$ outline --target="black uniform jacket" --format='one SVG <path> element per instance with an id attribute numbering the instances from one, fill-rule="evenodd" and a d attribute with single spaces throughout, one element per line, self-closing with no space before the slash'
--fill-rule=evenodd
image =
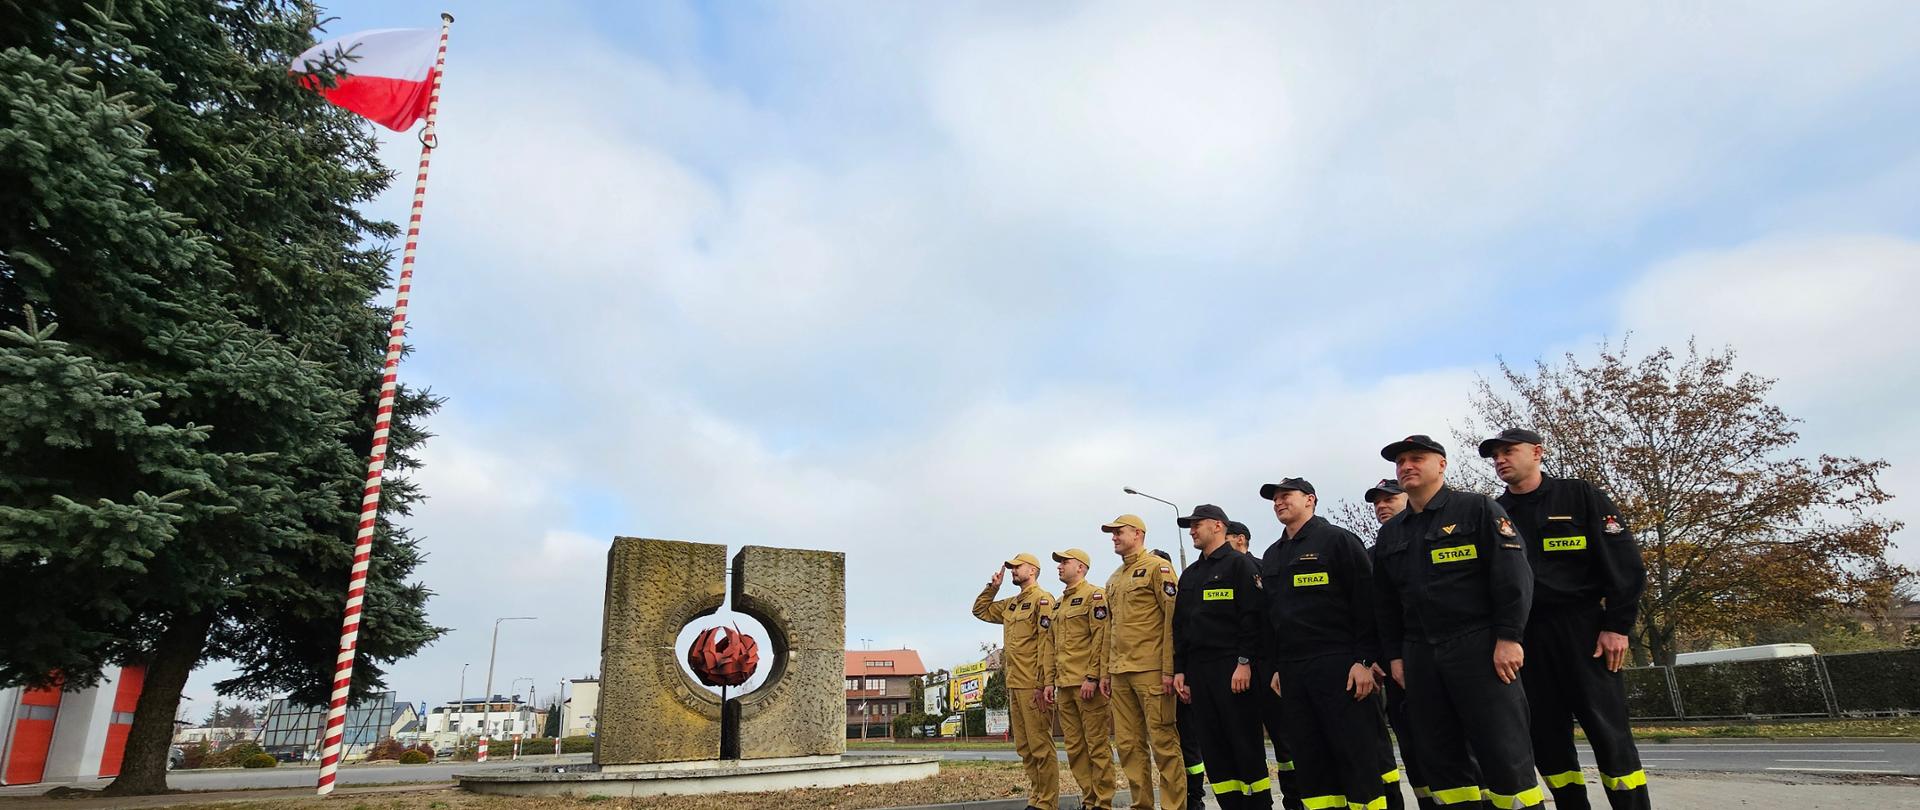
<path id="1" fill-rule="evenodd" d="M 1435 644 L 1490 627 L 1497 638 L 1521 641 L 1531 604 L 1533 580 L 1520 534 L 1501 507 L 1491 497 L 1441 488 L 1419 513 L 1408 507 L 1381 526 L 1377 552 L 1380 562 L 1375 571 L 1376 616 L 1383 654 L 1390 659 L 1403 657 L 1402 644 L 1407 638 Z M 1420 635 L 1408 636 L 1405 629 L 1417 623 Z"/>
<path id="2" fill-rule="evenodd" d="M 1225 657 L 1261 658 L 1265 603 L 1258 572 L 1258 565 L 1251 556 L 1223 544 L 1185 568 L 1179 579 L 1173 625 L 1175 672 L 1185 672 L 1186 663 L 1212 660 Z"/>
<path id="3" fill-rule="evenodd" d="M 1268 601 L 1268 624 L 1274 644 L 1273 661 L 1294 661 L 1334 654 L 1350 656 L 1355 663 L 1372 664 L 1379 651 L 1372 594 L 1372 564 L 1359 537 L 1317 515 L 1301 526 L 1297 534 L 1275 542 L 1263 555 L 1261 574 Z"/>
<path id="4" fill-rule="evenodd" d="M 1561 612 L 1604 604 L 1601 626 L 1605 630 L 1627 635 L 1635 622 L 1646 579 L 1644 563 L 1636 542 L 1619 511 L 1605 494 L 1585 480 L 1543 477 L 1540 487 L 1522 496 L 1507 492 L 1498 499 L 1525 538 L 1527 554 L 1535 577 L 1535 612 Z"/>

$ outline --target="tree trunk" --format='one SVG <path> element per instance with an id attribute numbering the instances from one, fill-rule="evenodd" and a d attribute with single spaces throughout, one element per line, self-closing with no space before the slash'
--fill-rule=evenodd
<path id="1" fill-rule="evenodd" d="M 174 722 L 185 683 L 203 653 L 213 618 L 211 612 L 178 617 L 161 636 L 147 667 L 144 683 L 125 745 L 121 771 L 117 778 L 102 791 L 107 795 L 147 795 L 167 792 L 167 767 Z"/>
<path id="2" fill-rule="evenodd" d="M 1677 653 L 1674 644 L 1677 628 L 1660 624 L 1650 620 L 1645 623 L 1646 643 L 1654 664 L 1664 666 L 1673 666 Z"/>

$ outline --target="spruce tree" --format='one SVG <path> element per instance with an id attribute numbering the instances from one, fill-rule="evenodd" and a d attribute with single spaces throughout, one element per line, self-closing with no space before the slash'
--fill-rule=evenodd
<path id="1" fill-rule="evenodd" d="M 9 3 L 0 37 L 0 586 L 0 684 L 87 686 L 116 664 L 144 664 L 147 678 L 114 793 L 164 791 L 166 752 L 181 691 L 193 666 L 210 657 L 234 661 L 242 675 L 218 685 L 226 693 L 257 698 L 285 692 L 319 703 L 328 691 L 389 313 L 374 304 L 387 282 L 395 227 L 356 210 L 389 184 L 367 124 L 294 85 L 285 66 L 313 41 L 313 8 L 274 0 L 121 0 L 111 3 Z M 382 686 L 382 664 L 411 654 L 443 632 L 426 621 L 427 589 L 407 580 L 421 556 L 415 539 L 389 522 L 420 496 L 405 477 L 437 399 L 405 388 L 398 400 L 354 681 L 355 697 Z"/>

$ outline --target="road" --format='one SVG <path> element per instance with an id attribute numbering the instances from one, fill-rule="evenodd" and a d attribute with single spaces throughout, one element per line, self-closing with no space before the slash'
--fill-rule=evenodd
<path id="1" fill-rule="evenodd" d="M 1641 752 L 1646 770 L 1697 771 L 1789 775 L 1795 773 L 1832 774 L 1858 773 L 1920 775 L 1920 743 L 1806 740 L 1802 741 L 1704 742 L 1642 743 Z M 487 764 L 449 763 L 411 766 L 391 765 L 350 765 L 340 769 L 338 783 L 344 786 L 410 782 L 449 782 L 452 774 L 533 765 L 589 763 L 590 754 L 525 757 L 521 761 L 496 760 Z M 318 773 L 315 767 L 284 766 L 272 769 L 225 769 L 205 771 L 176 771 L 169 775 L 170 788 L 198 791 L 312 786 Z M 862 750 L 853 754 L 937 754 L 947 760 L 1017 760 L 1013 750 L 936 751 L 912 747 L 892 750 Z M 0 788 L 0 796 L 38 795 L 51 785 Z M 1590 750 L 1580 745 L 1582 765 L 1593 766 Z M 73 785 L 84 788 L 102 787 L 105 781 Z"/>
<path id="2" fill-rule="evenodd" d="M 1786 774 L 1798 773 L 1847 773 L 1920 775 L 1920 743 L 1805 740 L 1791 741 L 1641 743 L 1640 750 L 1646 771 L 1664 770 Z M 938 751 L 946 760 L 985 759 L 1011 761 L 1018 757 L 1011 749 L 986 751 Z M 860 753 L 910 754 L 935 752 L 905 747 L 898 750 L 864 751 Z M 1582 764 L 1591 768 L 1594 764 L 1589 746 L 1579 745 Z"/>

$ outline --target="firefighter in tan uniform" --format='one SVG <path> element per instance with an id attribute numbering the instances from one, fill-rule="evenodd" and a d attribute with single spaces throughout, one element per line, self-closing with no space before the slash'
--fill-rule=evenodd
<path id="1" fill-rule="evenodd" d="M 1176 723 L 1172 629 L 1177 577 L 1170 564 L 1151 554 L 1145 547 L 1145 524 L 1137 515 L 1121 515 L 1101 528 L 1112 536 L 1113 550 L 1121 559 L 1121 564 L 1108 581 L 1105 592 L 1111 615 L 1101 692 L 1111 696 L 1116 745 L 1136 810 L 1153 810 L 1156 773 L 1162 810 L 1186 810 L 1186 775 Z"/>
<path id="2" fill-rule="evenodd" d="M 1027 810 L 1058 810 L 1058 763 L 1053 745 L 1050 710 L 1044 692 L 1051 665 L 1045 662 L 1054 604 L 1052 595 L 1038 586 L 1039 562 L 1032 554 L 1020 553 L 1000 567 L 973 603 L 973 615 L 984 621 L 1003 625 L 1004 671 L 1014 744 L 1023 761 L 1030 787 Z M 995 602 L 994 598 L 1008 570 L 1013 570 L 1014 584 L 1022 589 L 1015 596 Z"/>
<path id="3" fill-rule="evenodd" d="M 1044 656 L 1050 667 L 1046 700 L 1058 707 L 1070 771 L 1081 789 L 1082 807 L 1091 810 L 1111 810 L 1116 790 L 1113 760 L 1109 739 L 1109 698 L 1100 691 L 1110 615 L 1103 590 L 1086 581 L 1091 559 L 1086 551 L 1076 548 L 1053 554 L 1064 589 L 1054 607 L 1048 639 L 1050 655 Z"/>

